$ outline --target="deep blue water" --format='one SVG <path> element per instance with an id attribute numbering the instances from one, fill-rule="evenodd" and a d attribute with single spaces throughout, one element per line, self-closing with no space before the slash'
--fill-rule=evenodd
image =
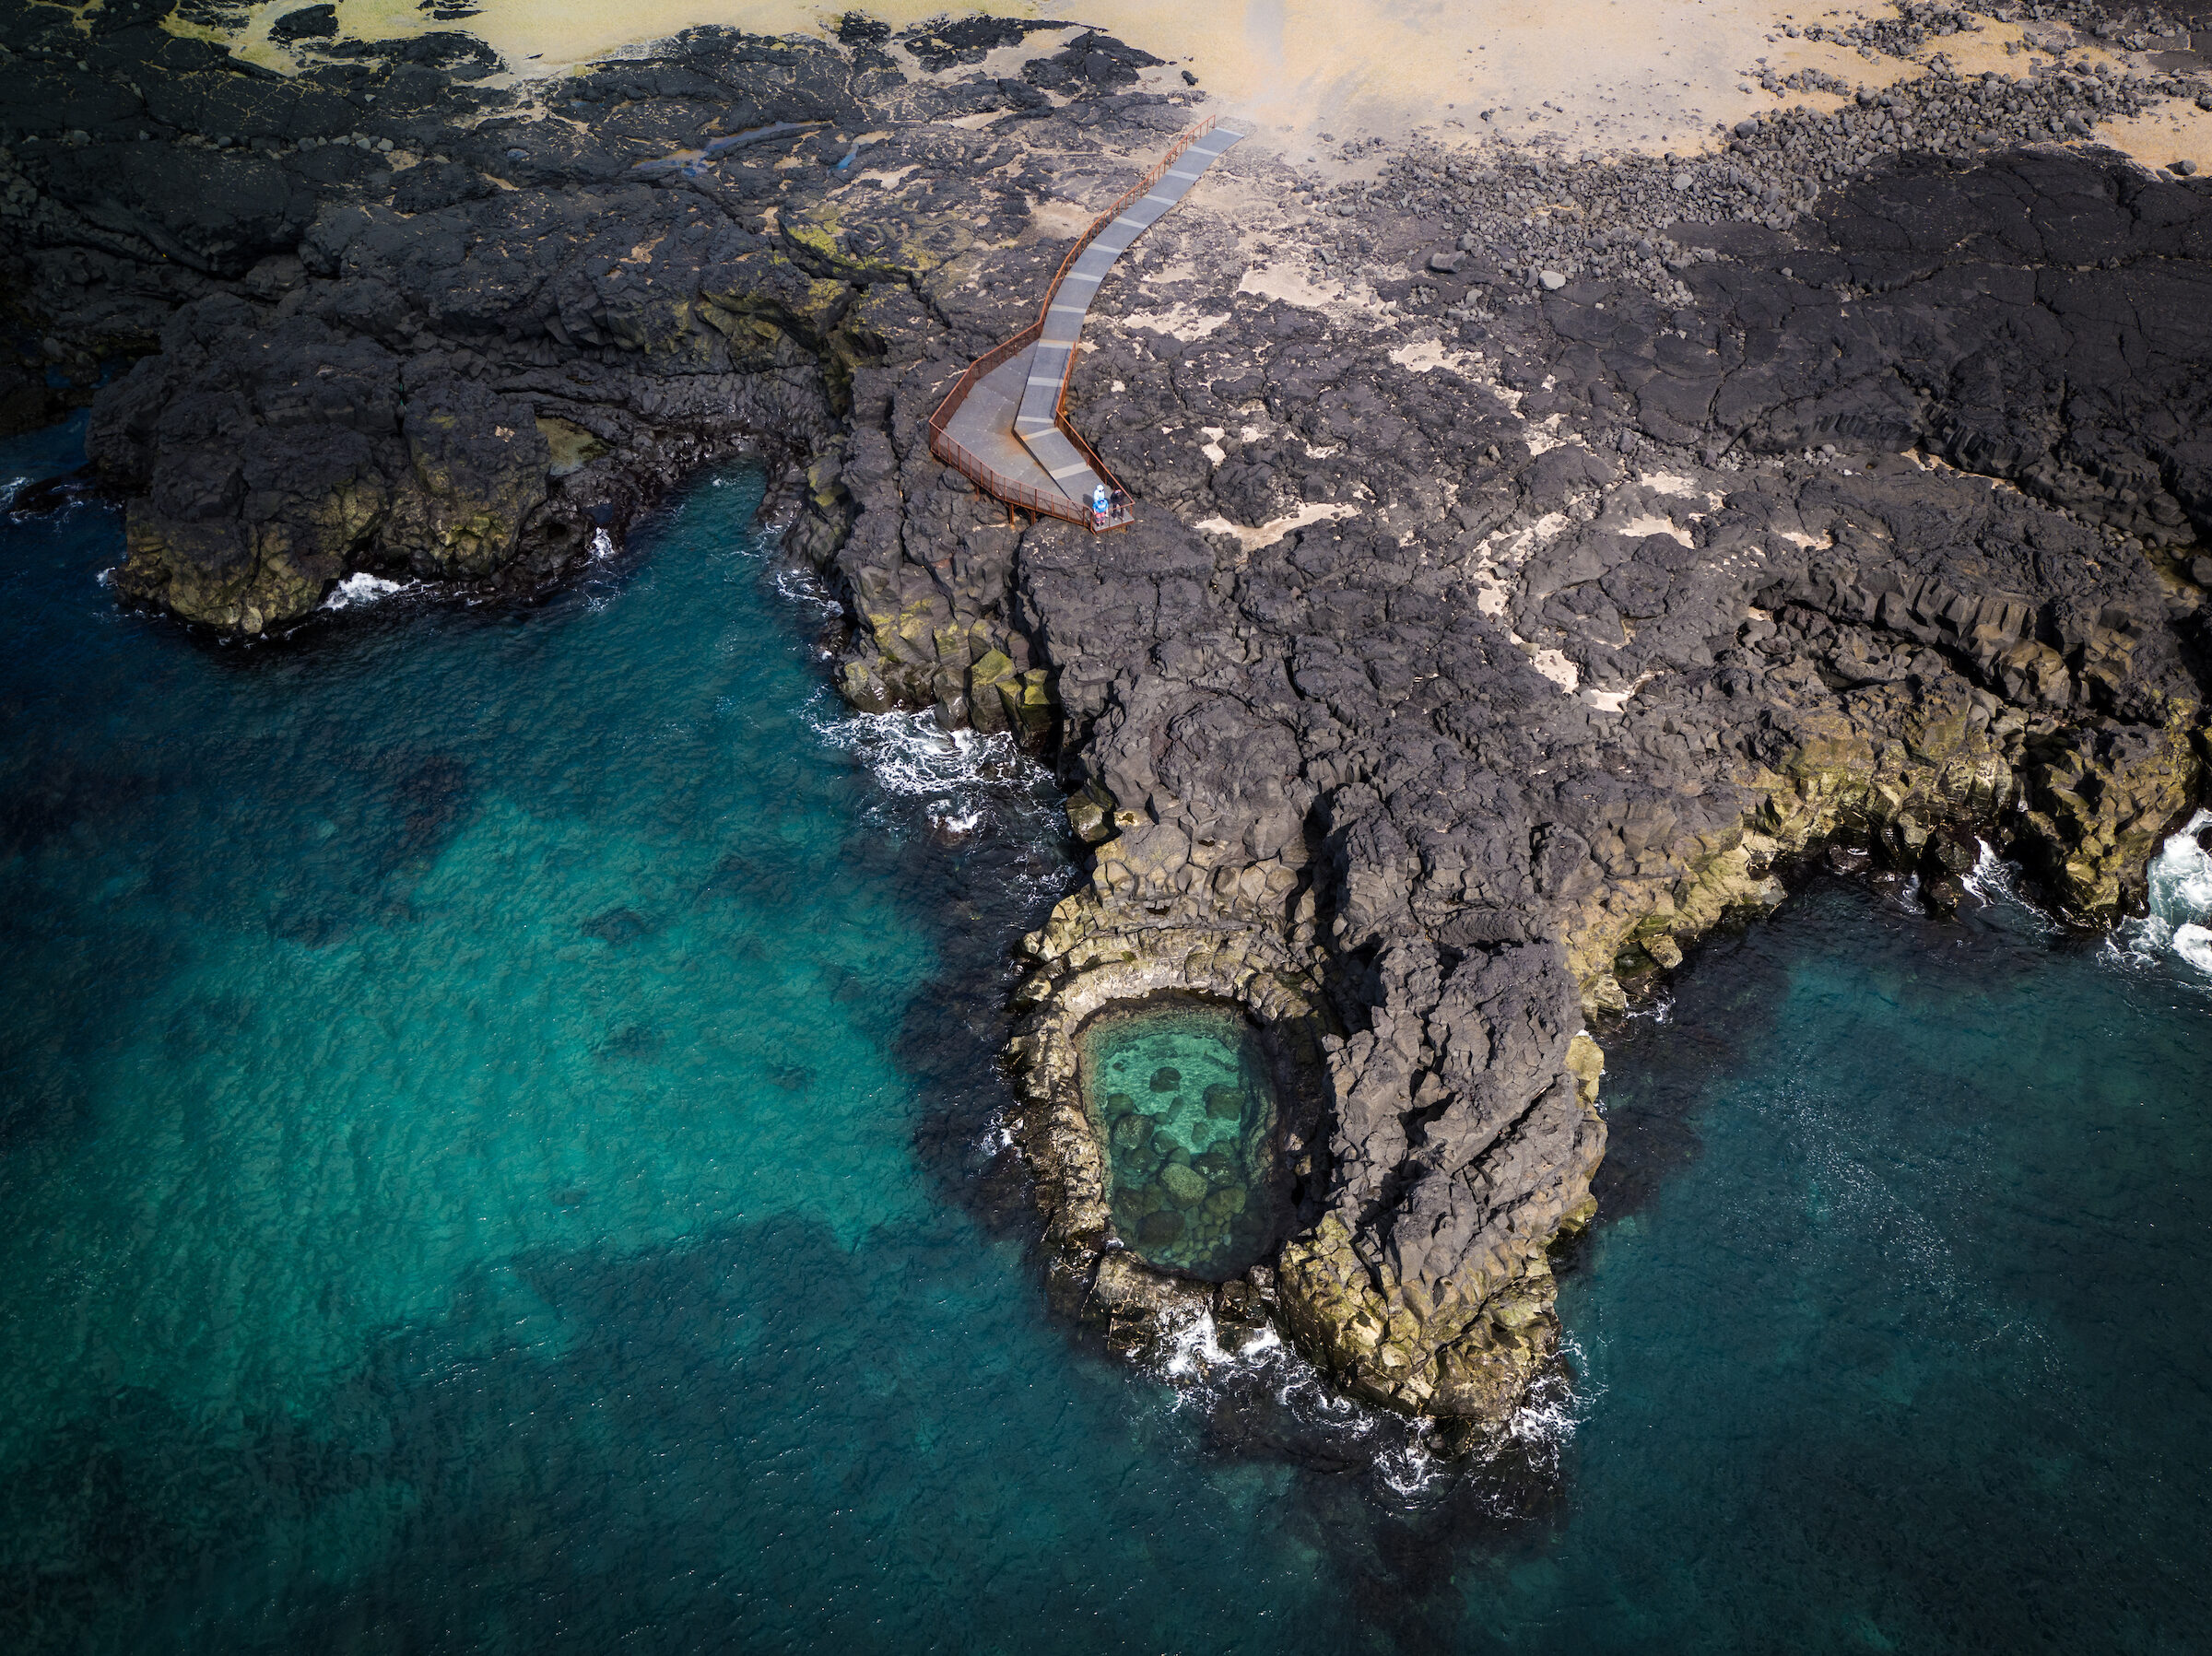
<path id="1" fill-rule="evenodd" d="M 2212 1233 L 2206 1205 L 2212 1003 L 2192 968 L 2066 939 L 2009 902 L 1936 925 L 1856 887 L 1824 885 L 1695 960 L 1668 1011 L 1611 1036 L 1605 1217 L 1570 1258 L 1561 1303 L 1575 1373 L 1506 1451 L 1462 1469 L 1425 1462 L 1391 1427 L 1335 1409 L 1277 1352 L 1180 1387 L 1092 1349 L 1045 1309 L 1024 1192 L 993 1125 L 1006 945 L 1069 878 L 1045 781 L 1001 751 L 939 751 L 896 721 L 845 720 L 819 689 L 818 604 L 777 572 L 750 523 L 759 482 L 736 469 L 700 480 L 585 583 L 541 606 L 458 609 L 398 593 L 286 646 L 226 650 L 114 609 L 97 577 L 120 556 L 119 520 L 96 503 L 0 528 L 0 1639 L 9 1650 L 2181 1650 L 2202 1647 L 2203 1560 L 2212 1554 Z M 0 478 L 74 464 L 66 430 L 0 447 Z"/>

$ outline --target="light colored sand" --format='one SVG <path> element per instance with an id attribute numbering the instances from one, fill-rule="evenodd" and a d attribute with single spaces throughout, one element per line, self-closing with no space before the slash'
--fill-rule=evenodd
<path id="1" fill-rule="evenodd" d="M 2147 167 L 2161 168 L 2171 161 L 2184 159 L 2195 162 L 2201 173 L 2212 174 L 2212 112 L 2202 112 L 2189 102 L 2176 100 L 2137 117 L 2100 124 L 2097 130 L 2097 142 L 2122 149 Z"/>
<path id="2" fill-rule="evenodd" d="M 991 3 L 959 6 L 916 0 L 875 0 L 863 4 L 827 6 L 783 0 L 482 0 L 478 16 L 454 22 L 436 22 L 417 8 L 417 0 L 335 0 L 341 37 L 373 40 L 440 29 L 464 30 L 486 41 L 517 69 L 536 72 L 571 66 L 629 46 L 667 37 L 693 25 L 724 24 L 764 34 L 828 34 L 841 13 L 857 8 L 899 28 L 936 16 L 981 11 L 995 15 L 1037 17 L 1048 15 L 1034 5 Z M 239 39 L 241 54 L 270 66 L 289 67 L 290 56 L 266 41 L 269 22 L 312 0 L 265 0 L 254 6 Z"/>
<path id="3" fill-rule="evenodd" d="M 2119 150 L 2155 170 L 2176 159 L 2193 159 L 2203 171 L 2212 172 L 2212 113 L 2199 111 L 2187 100 L 2175 100 L 2138 116 L 2099 123 L 2092 143 Z M 2030 25 L 2026 31 L 2012 25 L 1988 23 L 1981 34 L 1944 41 L 1950 62 L 1961 74 L 1975 75 L 1992 71 L 2016 78 L 2027 76 L 2032 67 L 2053 65 L 2054 53 L 2036 48 L 2045 37 L 2063 37 L 2066 31 L 2049 25 Z M 2089 71 L 2102 63 L 2122 71 L 2151 72 L 2147 56 L 2079 45 L 2065 52 L 2064 63 L 2070 71 Z"/>
<path id="4" fill-rule="evenodd" d="M 1524 138 L 1551 132 L 1573 148 L 1701 148 L 1714 120 L 1733 121 L 1774 102 L 1742 77 L 1762 54 L 1781 72 L 1813 66 L 1856 80 L 1875 69 L 1843 48 L 1780 37 L 1781 6 L 1757 0 L 1516 0 L 1483 6 L 1433 0 L 1233 0 L 1205 6 L 1183 0 L 1088 0 L 1078 6 L 985 3 L 970 8 L 1005 16 L 1076 15 L 1173 62 L 1147 78 L 1171 85 L 1187 66 L 1208 90 L 1284 147 L 1433 126 L 1440 136 Z M 479 16 L 456 24 L 434 25 L 407 0 L 336 0 L 342 34 L 369 40 L 444 26 L 480 35 L 519 71 L 546 73 L 700 23 L 723 22 L 766 33 L 825 33 L 842 8 L 774 0 L 486 0 Z M 267 24 L 297 0 L 264 0 L 239 39 L 244 54 L 273 66 L 289 66 L 289 53 L 267 42 Z M 946 12 L 926 0 L 878 0 L 865 9 L 897 27 Z"/>
<path id="5" fill-rule="evenodd" d="M 1896 15 L 1877 0 L 1830 7 L 1777 0 L 1085 0 L 1078 6 L 989 1 L 950 7 L 941 0 L 862 0 L 864 9 L 898 28 L 949 11 L 1026 17 L 1075 15 L 1172 62 L 1147 74 L 1147 84 L 1176 87 L 1186 66 L 1260 142 L 1329 170 L 1332 149 L 1347 139 L 1423 131 L 1449 143 L 1550 136 L 1568 153 L 1697 151 L 1714 143 L 1714 125 L 1782 105 L 1833 106 L 1823 94 L 1765 94 L 1750 77 L 1761 62 L 1780 75 L 1815 68 L 1855 85 L 1881 86 L 1924 72 L 1925 66 L 1783 35 L 1784 21 L 1834 25 Z M 336 0 L 342 34 L 369 40 L 436 28 L 462 29 L 484 38 L 523 76 L 548 74 L 702 23 L 724 23 L 770 34 L 827 33 L 845 7 L 789 0 L 484 0 L 481 14 L 460 23 L 435 24 L 409 0 Z M 1980 30 L 1930 43 L 1963 71 L 2024 75 L 2032 60 L 2018 27 L 1983 20 Z M 2156 163 L 2202 149 L 2176 150 L 2161 114 L 2100 135 Z M 268 23 L 301 0 L 263 0 L 235 43 L 247 57 L 283 68 L 294 60 L 266 39 Z M 1028 50 L 996 54 L 1013 61 L 1053 41 L 1041 36 Z M 2075 52 L 2076 64 L 2107 54 Z"/>

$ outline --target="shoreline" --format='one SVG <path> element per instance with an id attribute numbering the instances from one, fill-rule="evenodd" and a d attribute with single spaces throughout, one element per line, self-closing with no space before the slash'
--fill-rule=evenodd
<path id="1" fill-rule="evenodd" d="M 1137 41 L 1165 61 L 1139 78 L 1144 90 L 1177 90 L 1186 68 L 1225 112 L 1251 123 L 1256 140 L 1326 170 L 1337 145 L 1421 138 L 1468 149 L 1494 141 L 1556 145 L 1567 159 L 1703 152 L 1721 146 L 1733 124 L 1799 106 L 1830 113 L 1859 86 L 1881 92 L 1936 72 L 1939 61 L 1959 75 L 2207 72 L 2186 35 L 2136 29 L 2100 38 L 2098 6 L 1912 6 L 1907 17 L 1876 0 L 1813 11 L 1770 0 L 1594 0 L 1484 12 L 1371 0 L 1347 6 L 1261 0 L 1203 16 L 1153 0 L 1105 0 L 1024 44 L 947 54 L 914 52 L 895 37 L 880 49 L 906 73 L 941 79 L 1018 68 L 1036 45 L 1058 46 L 1087 28 Z M 521 0 L 490 0 L 447 25 L 395 0 L 346 0 L 336 6 L 336 38 L 382 41 L 457 27 L 488 43 L 507 67 L 488 84 L 509 87 L 589 72 L 594 65 L 653 58 L 690 27 L 732 26 L 766 36 L 833 42 L 841 13 L 815 4 L 761 0 L 717 7 L 686 0 L 561 8 L 558 16 Z M 269 24 L 296 7 L 261 0 L 236 28 L 202 29 L 254 65 L 289 74 L 315 62 L 334 39 L 271 40 Z M 2104 142 L 2152 168 L 2183 157 L 2212 168 L 2212 122 L 2183 121 L 2103 134 Z M 897 32 L 946 16 L 943 6 L 896 0 L 865 12 Z M 1059 16 L 1052 6 L 996 0 L 961 13 L 1035 25 Z"/>
<path id="2" fill-rule="evenodd" d="M 130 514 L 126 592 L 234 635 L 279 630 L 353 575 L 530 584 L 560 579 L 695 461 L 749 440 L 782 445 L 797 509 L 784 543 L 842 595 L 854 628 L 836 677 L 849 700 L 990 729 L 1041 706 L 1092 876 L 1031 940 L 1033 1035 L 1106 992 L 1196 985 L 1314 1026 L 1327 1133 L 1319 1214 L 1277 1260 L 1277 1323 L 1347 1392 L 1410 1414 L 1495 1423 L 1550 1359 L 1553 1244 L 1586 1221 L 1604 1139 L 1597 1022 L 1718 922 L 1782 901 L 1778 862 L 1845 841 L 1946 894 L 1971 865 L 1971 828 L 2003 821 L 2069 911 L 2107 922 L 2137 900 L 2160 835 L 2203 795 L 2203 641 L 2212 471 L 2185 438 L 2212 344 L 2197 335 L 2212 193 L 2054 142 L 2067 121 L 2157 120 L 2187 79 L 1938 76 L 1740 123 L 1709 154 L 1568 163 L 1540 143 L 1482 154 L 1340 135 L 1329 166 L 1233 150 L 1101 285 L 1068 411 L 1140 500 L 1136 523 L 1109 539 L 1008 513 L 929 458 L 921 425 L 970 358 L 1018 324 L 1075 224 L 1213 101 L 1138 40 L 997 35 L 994 25 L 910 76 L 868 28 L 832 46 L 707 32 L 567 81 L 559 106 L 389 53 L 272 83 L 201 56 L 170 81 L 146 39 L 112 46 L 156 92 L 95 135 L 23 137 L 5 153 L 29 297 L 53 340 L 122 339 L 142 360 L 98 399 L 91 449 Z M 1165 1333 L 1087 1194 L 1084 1130 L 1049 1063 L 1021 1133 L 1034 1156 L 1077 1169 L 1055 1297 Z M 635 165 L 762 123 L 783 134 L 690 177 Z M 87 99 L 124 80 L 40 46 L 10 63 Z M 134 138 L 163 109 L 204 124 Z"/>

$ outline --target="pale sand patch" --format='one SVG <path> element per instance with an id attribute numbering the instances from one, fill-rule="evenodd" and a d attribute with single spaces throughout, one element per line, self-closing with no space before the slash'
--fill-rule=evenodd
<path id="1" fill-rule="evenodd" d="M 1627 702 L 1657 675 L 1654 672 L 1646 672 L 1639 676 L 1627 690 L 1606 691 L 1589 689 L 1582 692 L 1582 699 L 1589 705 L 1600 711 L 1617 713 L 1623 711 Z"/>
<path id="2" fill-rule="evenodd" d="M 888 170 L 872 170 L 856 173 L 851 182 L 854 183 L 873 183 L 889 191 L 895 191 L 903 185 L 907 179 L 920 170 L 920 164 L 916 163 Z"/>
<path id="3" fill-rule="evenodd" d="M 1991 70 L 2015 79 L 2024 76 L 2032 64 L 2050 64 L 2053 54 L 2035 48 L 2037 30 L 2060 27 L 2053 25 L 2020 26 L 1983 18 L 1983 29 L 1934 41 L 1924 56 L 1931 56 L 1939 50 L 1960 74 L 1977 76 Z M 2125 69 L 2131 61 L 2126 53 L 2116 54 L 2099 47 L 2068 49 L 2064 57 L 2069 69 L 2088 71 L 2102 62 Z M 2016 41 L 2031 50 L 2016 53 L 2009 49 Z"/>
<path id="4" fill-rule="evenodd" d="M 1557 648 L 1546 648 L 1532 652 L 1532 663 L 1539 673 L 1556 684 L 1563 693 L 1571 695 L 1576 690 L 1579 681 L 1579 668 Z"/>
<path id="5" fill-rule="evenodd" d="M 1206 8 L 1156 0 L 1089 0 L 1081 9 L 1005 0 L 947 6 L 941 0 L 859 0 L 861 8 L 898 29 L 947 13 L 1035 18 L 1078 9 L 1086 21 L 1171 61 L 1143 75 L 1147 89 L 1182 91 L 1182 69 L 1195 73 L 1215 111 L 1312 177 L 1371 177 L 1379 157 L 1338 151 L 1341 140 L 1419 135 L 1469 149 L 1498 139 L 1554 144 L 1561 153 L 1704 151 L 1723 141 L 1717 127 L 1781 106 L 1830 111 L 1848 100 L 1819 92 L 1766 94 L 1753 77 L 1761 65 L 1780 76 L 1812 68 L 1877 89 L 1926 73 L 1925 61 L 1940 53 L 1962 75 L 1993 70 L 2016 79 L 2052 59 L 2034 30 L 1983 18 L 1975 30 L 1930 41 L 1919 63 L 1862 58 L 1851 47 L 1783 36 L 1783 20 L 1835 26 L 1896 13 L 1875 0 L 1819 10 L 1778 0 L 1509 0 L 1477 9 L 1461 0 L 1228 0 Z M 336 0 L 341 38 L 378 39 L 455 27 L 482 37 L 511 65 L 507 82 L 539 79 L 636 53 L 690 26 L 723 23 L 762 34 L 829 36 L 847 6 L 790 0 L 484 0 L 477 17 L 440 25 L 410 0 Z M 2178 100 L 2142 116 L 2100 124 L 2095 138 L 2152 169 L 2183 158 L 2212 173 L 2212 117 Z M 1333 313 L 1373 296 L 1276 264 L 1249 270 L 1240 289 Z M 303 0 L 261 0 L 228 40 L 242 58 L 284 70 L 300 60 L 267 39 L 268 25 Z M 939 73 L 941 80 L 1015 73 L 1021 59 L 1053 48 L 1072 32 L 1034 34 L 1026 43 Z M 2080 45 L 2064 54 L 2073 70 L 2105 62 L 2141 73 L 2152 66 L 2138 55 Z M 1069 203 L 1041 209 L 1033 234 L 1074 235 L 1089 216 Z M 894 47 L 894 58 L 919 77 L 920 65 Z M 998 117 L 978 114 L 955 123 L 985 127 Z M 227 37 L 194 25 L 181 31 Z"/>
<path id="6" fill-rule="evenodd" d="M 792 0 L 477 0 L 479 15 L 452 23 L 436 22 L 418 8 L 418 0 L 335 0 L 340 38 L 385 39 L 439 29 L 461 29 L 486 41 L 520 74 L 550 73 L 666 37 L 696 25 L 724 24 L 760 33 L 829 35 L 843 11 L 860 8 L 899 29 L 948 12 L 1040 17 L 1036 6 L 998 3 L 957 6 L 910 0 L 873 0 L 858 6 L 794 4 Z M 268 41 L 267 26 L 276 18 L 298 8 L 306 0 L 261 0 L 236 35 L 240 56 L 275 67 L 289 67 L 292 60 L 285 49 Z"/>
<path id="7" fill-rule="evenodd" d="M 1389 353 L 1389 360 L 1414 372 L 1425 372 L 1442 368 L 1465 375 L 1473 360 L 1465 352 L 1446 350 L 1439 338 L 1423 338 L 1396 347 Z"/>
<path id="8" fill-rule="evenodd" d="M 1198 521 L 1194 527 L 1206 532 L 1235 535 L 1246 554 L 1276 543 L 1286 534 L 1317 522 L 1339 520 L 1359 514 L 1358 507 L 1331 503 L 1312 503 L 1302 506 L 1297 513 L 1279 518 L 1256 527 L 1237 524 L 1218 516 Z"/>
<path id="9" fill-rule="evenodd" d="M 1343 298 L 1347 289 L 1340 281 L 1315 281 L 1302 272 L 1283 265 L 1257 264 L 1248 269 L 1236 290 L 1308 309 L 1324 310 Z"/>
<path id="10" fill-rule="evenodd" d="M 1041 201 L 1030 216 L 1030 227 L 1039 239 L 1071 239 L 1080 235 L 1096 219 L 1097 214 L 1077 203 L 1055 199 Z"/>
<path id="11" fill-rule="evenodd" d="M 1622 535 L 1640 538 L 1654 534 L 1669 534 L 1687 546 L 1692 544 L 1692 533 L 1667 518 L 1654 513 L 1644 513 L 1622 522 L 1618 532 Z"/>
<path id="12" fill-rule="evenodd" d="M 1162 311 L 1131 311 L 1119 319 L 1120 325 L 1143 329 L 1168 335 L 1186 344 L 1204 337 L 1224 325 L 1231 319 L 1227 311 L 1202 312 L 1197 306 L 1182 305 Z"/>
<path id="13" fill-rule="evenodd" d="M 2097 124 L 2094 142 L 2122 150 L 2138 162 L 2155 170 L 2179 159 L 2194 160 L 2201 172 L 2212 173 L 2212 112 L 2201 111 L 2186 100 L 2174 100 L 2137 116 Z"/>
<path id="14" fill-rule="evenodd" d="M 1342 169 L 1326 140 L 1425 130 L 1447 144 L 1553 138 L 1568 152 L 1700 150 L 1715 143 L 1715 125 L 1783 105 L 1833 106 L 1824 94 L 1765 94 L 1751 77 L 1761 60 L 1778 75 L 1817 68 L 1855 85 L 1881 86 L 1923 70 L 1893 59 L 1864 60 L 1851 47 L 1783 36 L 1785 0 L 1507 0 L 1478 7 L 1459 0 L 1226 0 L 1203 7 L 1178 0 L 1088 0 L 1081 8 L 988 0 L 971 7 L 930 0 L 864 0 L 863 9 L 898 28 L 950 11 L 1035 18 L 1069 12 L 1172 62 L 1145 74 L 1147 86 L 1179 88 L 1186 66 L 1227 114 L 1258 139 L 1324 171 Z M 846 6 L 785 0 L 485 0 L 480 14 L 457 24 L 436 24 L 410 0 L 335 0 L 343 37 L 375 39 L 440 28 L 462 28 L 486 40 L 521 76 L 545 76 L 712 22 L 769 34 L 827 35 Z M 2019 29 L 1984 20 L 1980 31 L 1931 42 L 1962 68 L 2024 73 L 2028 57 L 2006 53 Z M 281 68 L 295 60 L 267 40 L 267 24 L 300 0 L 263 0 L 233 38 L 242 56 Z M 1824 11 L 1798 3 L 1795 20 L 1835 25 L 1896 14 L 1869 0 Z M 954 66 L 945 79 L 1000 71 L 1057 39 L 1042 34 L 975 67 Z"/>

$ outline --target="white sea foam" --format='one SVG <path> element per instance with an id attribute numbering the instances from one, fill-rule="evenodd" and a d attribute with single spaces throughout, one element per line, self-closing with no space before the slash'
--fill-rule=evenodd
<path id="1" fill-rule="evenodd" d="M 999 873 L 1005 890 L 1025 900 L 1049 901 L 1065 894 L 1069 878 L 1062 804 L 1048 769 L 1022 752 L 1009 734 L 941 730 L 931 713 L 856 714 L 841 711 L 833 695 L 824 690 L 809 711 L 809 721 L 825 745 L 846 752 L 865 766 L 882 792 L 863 816 L 895 837 L 920 828 L 952 844 L 989 839 L 1023 848 L 1013 864 Z"/>
<path id="2" fill-rule="evenodd" d="M 1173 1388 L 1168 1409 L 1206 1413 L 1247 1388 L 1263 1388 L 1299 1430 L 1365 1458 L 1382 1487 L 1409 1504 L 1508 1450 L 1514 1462 L 1541 1474 L 1557 1474 L 1563 1450 L 1603 1391 L 1572 1378 L 1584 1368 L 1580 1349 L 1571 1339 L 1564 1345 L 1565 1361 L 1537 1378 L 1523 1405 L 1468 1460 L 1444 1452 L 1433 1424 L 1413 1422 L 1347 1397 L 1269 1326 L 1231 1344 L 1211 1314 L 1199 1310 L 1168 1328 L 1150 1363 L 1151 1370 Z"/>
<path id="3" fill-rule="evenodd" d="M 842 606 L 816 573 L 801 566 L 787 565 L 775 571 L 773 584 L 779 595 L 788 601 L 836 614 L 842 614 Z"/>
<path id="4" fill-rule="evenodd" d="M 2148 868 L 2148 913 L 2122 926 L 2114 940 L 2113 953 L 2121 957 L 2149 961 L 2170 952 L 2209 978 L 2212 974 L 2212 857 L 2197 840 L 2199 832 L 2212 824 L 2212 811 L 2198 810 L 2180 831 L 2169 837 Z"/>
<path id="5" fill-rule="evenodd" d="M 1026 762 L 1009 737 L 961 729 L 947 732 L 939 727 L 933 713 L 888 712 L 879 714 L 853 714 L 817 726 L 830 742 L 861 757 L 887 792 L 900 795 L 938 798 L 971 791 L 981 784 L 1005 781 Z"/>
<path id="6" fill-rule="evenodd" d="M 1579 1344 L 1570 1335 L 1561 1342 L 1561 1361 L 1536 1377 L 1520 1406 L 1507 1421 L 1501 1436 L 1514 1444 L 1533 1463 L 1556 1474 L 1565 1449 L 1605 1390 L 1588 1377 L 1590 1367 Z"/>
<path id="7" fill-rule="evenodd" d="M 1232 1355 L 1220 1345 L 1218 1328 L 1210 1312 L 1201 1311 L 1174 1328 L 1166 1341 L 1166 1352 L 1160 1366 L 1165 1375 L 1179 1379 L 1192 1378 L 1230 1362 Z"/>
<path id="8" fill-rule="evenodd" d="M 1984 905 L 2005 904 L 2030 916 L 2047 933 L 2062 930 L 2058 922 L 2019 892 L 2018 886 L 2018 865 L 2006 862 L 1987 840 L 1977 839 L 1979 855 L 1975 867 L 1961 877 L 1961 884 L 1970 894 Z"/>
<path id="9" fill-rule="evenodd" d="M 614 556 L 616 549 L 614 541 L 606 529 L 600 527 L 594 530 L 590 543 L 590 557 L 594 561 L 606 561 Z"/>
<path id="10" fill-rule="evenodd" d="M 1170 1327 L 1161 1344 L 1157 1368 L 1163 1377 L 1186 1385 L 1182 1396 L 1190 1396 L 1187 1383 L 1204 1380 L 1221 1381 L 1237 1371 L 1264 1372 L 1282 1365 L 1300 1363 L 1272 1326 L 1263 1326 L 1232 1346 L 1223 1344 L 1220 1328 L 1210 1312 L 1201 1310 Z M 1288 1385 L 1281 1395 L 1288 1401 Z"/>
<path id="11" fill-rule="evenodd" d="M 2170 940 L 2172 951 L 2202 972 L 2212 975 L 2212 931 L 2194 923 L 2185 923 L 2175 928 Z"/>
<path id="12" fill-rule="evenodd" d="M 941 729 L 931 712 L 817 716 L 814 726 L 827 743 L 862 759 L 888 795 L 924 802 L 924 814 L 937 832 L 968 835 L 996 820 L 1011 828 L 1019 817 L 1030 829 L 1045 828 L 1047 813 L 1041 795 L 1050 781 L 1042 766 L 1021 752 L 1009 734 Z"/>
<path id="13" fill-rule="evenodd" d="M 1962 877 L 1961 884 L 1970 894 L 1984 903 L 2013 896 L 2010 867 L 2000 859 L 1988 840 L 1977 838 L 1979 853 L 1975 867 Z"/>
<path id="14" fill-rule="evenodd" d="M 1409 1437 L 1382 1451 L 1376 1458 L 1376 1470 L 1382 1483 L 1398 1497 L 1409 1499 L 1419 1496 L 1449 1470 L 1449 1462 L 1434 1452 L 1418 1438 Z"/>
<path id="15" fill-rule="evenodd" d="M 987 1157 L 1018 1150 L 1016 1133 L 1002 1110 L 994 1110 L 985 1122 L 979 1146 Z"/>
<path id="16" fill-rule="evenodd" d="M 342 610 L 376 603 L 420 586 L 421 582 L 403 582 L 382 578 L 366 571 L 359 571 L 340 581 L 324 599 L 322 607 L 332 610 Z"/>
<path id="17" fill-rule="evenodd" d="M 2198 810 L 2181 831 L 2170 837 L 2148 870 L 2150 911 L 2171 925 L 2201 921 L 2212 916 L 2212 855 L 2198 841 L 2197 835 L 2212 823 L 2212 811 Z"/>

